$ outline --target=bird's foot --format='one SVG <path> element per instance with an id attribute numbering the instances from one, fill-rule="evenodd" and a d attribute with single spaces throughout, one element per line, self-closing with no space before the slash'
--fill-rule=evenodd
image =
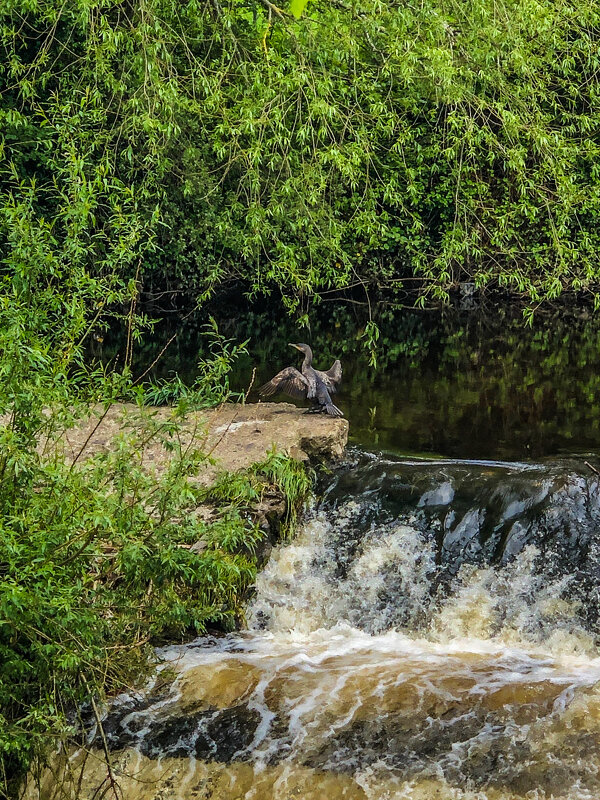
<path id="1" fill-rule="evenodd" d="M 312 414 L 321 413 L 322 411 L 322 407 L 318 406 L 314 406 L 304 412 L 307 414 Z"/>

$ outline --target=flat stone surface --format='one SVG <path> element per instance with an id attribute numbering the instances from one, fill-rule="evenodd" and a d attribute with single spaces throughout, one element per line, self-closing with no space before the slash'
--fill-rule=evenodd
<path id="1" fill-rule="evenodd" d="M 258 403 L 246 405 L 225 404 L 217 408 L 191 412 L 183 419 L 183 432 L 179 440 L 182 447 L 196 447 L 209 454 L 216 464 L 206 466 L 201 473 L 201 481 L 208 484 L 218 471 L 243 469 L 263 459 L 273 448 L 299 460 L 323 461 L 339 459 L 343 454 L 348 438 L 348 423 L 346 419 L 333 418 L 323 414 L 309 414 L 289 403 Z M 140 426 L 140 410 L 134 405 L 114 404 L 100 420 L 102 411 L 98 409 L 88 420 L 66 433 L 62 442 L 66 457 L 77 460 L 111 448 L 118 434 L 134 430 Z M 159 441 L 151 441 L 144 447 L 141 457 L 143 466 L 161 471 L 168 463 L 171 452 Z M 175 412 L 169 406 L 143 409 L 157 422 L 170 423 Z"/>

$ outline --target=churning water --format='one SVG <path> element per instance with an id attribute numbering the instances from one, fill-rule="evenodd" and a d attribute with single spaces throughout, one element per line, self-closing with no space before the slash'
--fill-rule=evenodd
<path id="1" fill-rule="evenodd" d="M 510 798 L 592 800 L 600 798 L 600 653 L 596 641 L 600 578 L 600 491 L 597 476 L 580 461 L 557 460 L 545 464 L 391 459 L 358 452 L 322 486 L 323 500 L 314 508 L 294 541 L 275 550 L 259 580 L 244 632 L 218 639 L 206 638 L 161 651 L 165 666 L 146 693 L 118 697 L 103 722 L 121 795 L 131 800 L 292 800 L 402 800 L 506 800 Z M 73 779 L 67 797 L 96 798 L 107 788 L 104 758 L 91 752 L 78 751 L 67 763 Z M 63 797 L 67 783 L 46 778 L 43 797 Z"/>

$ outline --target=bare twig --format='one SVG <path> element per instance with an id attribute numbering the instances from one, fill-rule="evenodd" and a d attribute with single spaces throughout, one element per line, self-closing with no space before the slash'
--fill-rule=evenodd
<path id="1" fill-rule="evenodd" d="M 262 38 L 262 44 L 265 55 L 268 59 L 267 39 L 271 29 L 272 19 L 272 9 L 269 3 L 268 12 L 268 22 L 264 34 Z"/>
<path id="2" fill-rule="evenodd" d="M 180 331 L 179 330 L 174 334 L 173 334 L 161 350 L 158 355 L 145 371 L 133 381 L 133 385 L 135 385 L 141 381 L 154 367 L 162 357 L 168 348 L 177 337 Z M 184 322 L 196 309 L 195 307 L 183 317 L 181 322 Z"/>
<path id="3" fill-rule="evenodd" d="M 292 15 L 289 14 L 285 11 L 273 3 L 268 0 L 261 0 L 262 4 L 265 5 L 269 12 L 274 14 L 282 19 L 294 19 Z"/>
<path id="4" fill-rule="evenodd" d="M 256 372 L 256 367 L 253 367 L 252 372 L 251 379 L 249 384 L 243 396 L 243 403 L 245 404 L 247 398 L 251 390 L 255 380 Z"/>
<path id="5" fill-rule="evenodd" d="M 106 417 L 109 411 L 113 404 L 109 403 L 104 411 L 95 424 L 79 450 L 77 454 L 70 465 L 69 472 L 71 472 L 73 468 L 85 450 L 90 441 Z"/>
<path id="6" fill-rule="evenodd" d="M 82 674 L 82 678 L 88 691 L 92 708 L 101 740 L 105 758 L 105 762 L 107 767 L 107 777 L 103 783 L 99 788 L 99 790 L 107 779 L 111 790 L 112 790 L 115 800 L 121 800 L 123 794 L 116 780 L 112 766 L 108 745 L 93 693 L 90 689 L 87 679 Z M 107 792 L 101 792 L 103 796 Z"/>
<path id="7" fill-rule="evenodd" d="M 135 291 L 131 299 L 128 321 L 127 340 L 126 346 L 125 365 L 129 367 L 131 364 L 133 353 L 132 333 L 133 323 L 139 290 L 138 289 L 138 284 L 141 261 L 140 259 L 137 266 L 135 281 Z"/>

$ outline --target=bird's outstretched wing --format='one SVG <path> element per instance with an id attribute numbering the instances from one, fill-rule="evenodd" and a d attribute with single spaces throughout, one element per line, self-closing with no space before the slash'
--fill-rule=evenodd
<path id="1" fill-rule="evenodd" d="M 317 371 L 317 373 L 326 386 L 330 393 L 334 393 L 341 382 L 342 376 L 342 369 L 340 360 L 336 360 L 328 371 Z"/>
<path id="2" fill-rule="evenodd" d="M 268 382 L 259 388 L 259 394 L 264 397 L 268 397 L 280 392 L 284 393 L 296 399 L 306 399 L 309 387 L 308 382 L 304 376 L 294 367 L 287 367 L 278 373 Z"/>

